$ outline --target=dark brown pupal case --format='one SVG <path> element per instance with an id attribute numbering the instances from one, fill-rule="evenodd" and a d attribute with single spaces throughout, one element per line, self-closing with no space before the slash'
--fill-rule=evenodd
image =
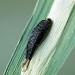
<path id="1" fill-rule="evenodd" d="M 45 19 L 39 22 L 37 26 L 33 29 L 30 35 L 30 37 L 26 47 L 26 60 L 31 60 L 32 57 L 35 51 L 35 50 L 40 43 L 44 40 L 48 33 L 48 30 L 49 32 L 52 26 L 52 22 L 53 23 L 51 19 L 50 18 L 46 18 L 48 19 Z"/>

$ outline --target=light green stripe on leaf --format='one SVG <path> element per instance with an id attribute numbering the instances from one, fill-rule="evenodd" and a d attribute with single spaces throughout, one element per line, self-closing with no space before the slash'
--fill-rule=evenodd
<path id="1" fill-rule="evenodd" d="M 50 75 L 48 74 L 52 75 L 56 75 L 56 74 L 60 68 L 63 64 L 66 59 L 70 53 L 75 47 L 75 6 L 74 6 L 68 20 L 63 32 L 61 36 L 54 49 L 55 51 L 55 52 L 51 60 L 49 60 L 47 70 L 46 75 Z"/>

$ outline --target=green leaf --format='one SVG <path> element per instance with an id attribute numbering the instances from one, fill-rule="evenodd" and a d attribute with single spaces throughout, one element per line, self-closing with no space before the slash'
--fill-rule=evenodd
<path id="1" fill-rule="evenodd" d="M 75 6 L 74 6 L 70 15 L 66 24 L 66 26 L 65 26 L 62 34 L 55 47 L 53 50 L 55 51 L 53 55 L 51 60 L 49 60 L 48 65 L 47 69 L 46 67 L 47 71 L 46 75 L 55 75 L 63 64 L 70 53 L 75 47 Z"/>
<path id="2" fill-rule="evenodd" d="M 73 49 L 75 46 L 75 33 L 74 35 L 75 29 L 75 13 L 74 15 L 75 11 L 75 0 L 54 0 L 56 1 L 52 0 L 38 0 L 35 8 L 31 18 L 28 23 L 25 27 L 24 33 L 23 34 L 15 50 L 15 52 L 14 52 L 12 57 L 4 73 L 4 75 L 20 75 L 21 72 L 21 75 L 55 75 L 58 71 L 66 59 L 67 57 Z M 21 69 L 21 64 L 22 62 L 25 58 L 25 48 L 28 41 L 29 35 L 32 30 L 37 24 L 39 21 L 45 18 L 47 18 L 45 17 L 50 18 L 53 20 L 53 25 L 51 30 L 46 38 L 42 43 L 37 49 L 31 61 L 30 62 L 30 63 L 26 72 L 22 72 Z"/>
<path id="3" fill-rule="evenodd" d="M 58 71 L 62 65 L 69 54 L 73 49 L 74 47 L 74 41 L 72 46 L 71 44 L 71 48 L 70 45 L 74 34 L 72 34 L 74 29 L 75 29 L 74 25 L 75 23 L 74 21 L 75 17 L 74 13 L 75 13 L 74 11 L 75 7 L 75 1 L 73 0 L 64 0 L 66 1 L 62 0 L 61 1 L 59 0 L 55 0 L 53 4 L 50 12 L 48 16 L 47 17 L 51 18 L 53 21 L 53 26 L 50 33 L 49 34 L 40 46 L 39 46 L 32 59 L 26 72 L 21 72 L 21 75 L 55 75 Z"/>
<path id="4" fill-rule="evenodd" d="M 33 12 L 32 16 L 29 21 L 27 25 L 25 25 L 25 29 L 19 42 L 10 60 L 8 64 L 4 73 L 4 75 L 20 75 L 21 71 L 21 64 L 24 58 L 25 58 L 25 54 L 24 53 L 25 49 L 28 39 L 30 33 L 34 26 L 36 26 L 39 21 L 45 18 L 47 17 L 45 16 L 47 16 L 49 11 L 50 11 L 51 6 L 54 0 L 38 0 L 35 8 Z"/>

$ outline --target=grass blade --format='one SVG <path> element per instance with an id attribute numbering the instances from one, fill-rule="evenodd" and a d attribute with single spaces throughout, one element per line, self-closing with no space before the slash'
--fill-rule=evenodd
<path id="1" fill-rule="evenodd" d="M 13 54 L 9 63 L 4 73 L 4 75 L 20 75 L 21 69 L 21 64 L 22 60 L 26 57 L 24 57 L 25 55 L 24 54 L 24 50 L 26 46 L 28 39 L 30 33 L 34 26 L 42 19 L 46 17 L 50 9 L 53 2 L 53 0 L 38 0 L 35 8 L 31 18 L 28 23 L 25 27 L 24 33 L 23 34 L 16 48 L 14 53 Z"/>
<path id="2" fill-rule="evenodd" d="M 55 75 L 63 63 L 67 57 L 68 55 L 71 51 L 74 47 L 74 45 L 71 45 L 73 48 L 69 48 L 69 46 L 71 43 L 72 38 L 74 34 L 71 35 L 72 32 L 73 34 L 73 29 L 75 29 L 74 25 L 75 23 L 74 21 L 75 17 L 74 13 L 75 13 L 73 10 L 74 10 L 75 6 L 75 1 L 73 0 L 64 0 L 66 1 L 62 0 L 61 1 L 59 0 L 55 0 L 53 4 L 52 8 L 49 15 L 47 16 L 53 19 L 54 23 L 52 29 L 50 33 L 40 46 L 34 55 L 34 56 L 31 61 L 28 69 L 25 73 L 23 72 L 22 71 L 21 75 L 41 75 L 39 74 L 44 75 Z M 69 38 L 67 41 L 66 38 L 69 37 Z M 63 35 L 63 40 L 61 39 L 62 37 Z M 70 27 L 68 30 L 69 25 Z M 57 9 L 57 13 L 56 11 Z M 71 31 L 70 29 L 71 27 Z M 74 44 L 74 42 L 72 43 Z M 66 31 L 68 32 L 65 32 Z"/>

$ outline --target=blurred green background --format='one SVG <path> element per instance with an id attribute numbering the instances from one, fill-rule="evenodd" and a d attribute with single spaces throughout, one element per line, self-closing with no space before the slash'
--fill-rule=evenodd
<path id="1" fill-rule="evenodd" d="M 23 31 L 26 24 L 30 18 L 33 11 L 36 3 L 38 1 L 36 0 L 0 0 L 0 75 L 2 75 L 6 67 L 6 66 L 8 63 L 12 55 L 12 53 L 13 53 L 16 46 L 21 36 Z M 75 75 L 75 70 L 74 72 L 75 68 L 75 56 L 74 58 L 75 54 L 75 50 L 73 50 L 66 61 L 63 66 L 58 73 L 58 75 Z"/>

